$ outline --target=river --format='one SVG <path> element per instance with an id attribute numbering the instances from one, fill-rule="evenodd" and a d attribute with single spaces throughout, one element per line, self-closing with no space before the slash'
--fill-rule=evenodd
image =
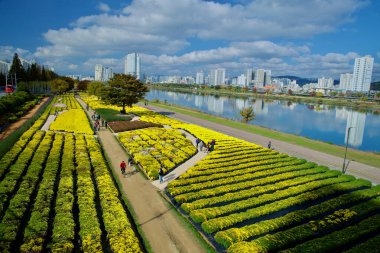
<path id="1" fill-rule="evenodd" d="M 269 100 L 258 98 L 239 98 L 223 96 L 203 95 L 151 89 L 146 96 L 147 100 L 152 100 L 156 99 L 170 103 L 195 109 L 207 113 L 235 120 L 241 120 L 240 110 L 246 107 L 253 106 L 256 117 L 248 123 L 284 132 L 339 145 L 345 145 L 349 131 L 350 136 L 348 141 L 349 147 L 365 151 L 371 151 L 380 152 L 380 115 L 369 113 L 356 111 L 343 106 L 319 105 L 315 104 L 299 103 L 281 100 Z"/>

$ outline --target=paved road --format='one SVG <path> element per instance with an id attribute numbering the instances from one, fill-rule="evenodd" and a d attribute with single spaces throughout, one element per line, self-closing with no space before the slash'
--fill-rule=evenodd
<path id="1" fill-rule="evenodd" d="M 325 165 L 333 169 L 341 170 L 343 162 L 342 158 L 316 151 L 307 148 L 281 141 L 276 140 L 272 140 L 267 137 L 247 132 L 201 119 L 180 113 L 171 111 L 158 107 L 149 105 L 144 107 L 156 112 L 164 112 L 170 117 L 181 120 L 185 122 L 196 124 L 232 136 L 267 147 L 268 141 L 272 141 L 272 147 L 279 151 L 290 155 L 308 160 L 323 165 Z M 352 161 L 349 165 L 347 173 L 361 178 L 369 180 L 375 184 L 380 184 L 380 168 L 375 167 Z"/>

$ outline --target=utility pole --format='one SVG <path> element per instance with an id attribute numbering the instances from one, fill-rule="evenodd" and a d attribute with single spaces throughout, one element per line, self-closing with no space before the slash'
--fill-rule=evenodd
<path id="1" fill-rule="evenodd" d="M 346 171 L 350 162 L 349 159 L 346 165 L 346 161 L 347 151 L 349 139 L 350 134 L 350 130 L 355 127 L 349 127 L 348 130 L 346 141 L 345 153 L 344 158 L 342 169 L 342 172 L 344 175 Z"/>

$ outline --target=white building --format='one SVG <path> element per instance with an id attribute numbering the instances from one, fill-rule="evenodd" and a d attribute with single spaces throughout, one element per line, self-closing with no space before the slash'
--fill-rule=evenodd
<path id="1" fill-rule="evenodd" d="M 251 69 L 247 69 L 246 74 L 246 86 L 254 85 L 253 84 L 254 79 L 255 77 L 254 70 L 250 68 Z"/>
<path id="2" fill-rule="evenodd" d="M 223 68 L 219 68 L 210 71 L 210 77 L 209 84 L 212 86 L 220 85 L 224 85 L 225 83 L 225 69 Z"/>
<path id="3" fill-rule="evenodd" d="M 246 76 L 243 74 L 237 77 L 237 86 L 244 87 L 246 84 Z"/>
<path id="4" fill-rule="evenodd" d="M 331 78 L 327 78 L 323 77 L 322 78 L 318 78 L 318 83 L 317 88 L 333 88 L 334 82 L 335 81 Z"/>
<path id="5" fill-rule="evenodd" d="M 255 87 L 257 88 L 261 88 L 267 85 L 270 85 L 271 83 L 271 70 L 258 69 L 256 70 L 255 79 Z"/>
<path id="6" fill-rule="evenodd" d="M 370 86 L 372 75 L 373 66 L 374 62 L 374 58 L 373 58 L 369 56 L 364 56 L 366 57 L 357 58 L 355 59 L 355 63 L 353 73 L 352 86 L 350 90 L 354 91 L 367 92 L 370 90 Z"/>
<path id="7" fill-rule="evenodd" d="M 107 82 L 108 81 L 113 77 L 113 73 L 112 68 L 108 67 L 104 67 L 100 64 L 96 64 L 95 67 L 95 81 Z"/>
<path id="8" fill-rule="evenodd" d="M 102 81 L 103 79 L 103 66 L 100 64 L 96 64 L 95 67 L 95 81 Z"/>
<path id="9" fill-rule="evenodd" d="M 135 79 L 140 79 L 140 58 L 139 54 L 135 53 L 131 53 L 126 56 L 125 63 L 125 74 L 128 74 L 133 76 L 137 78 Z"/>
<path id="10" fill-rule="evenodd" d="M 344 73 L 346 74 L 341 74 L 340 77 L 339 89 L 348 90 L 350 90 L 352 86 L 353 75 L 349 73 Z"/>
<path id="11" fill-rule="evenodd" d="M 10 63 L 8 63 L 4 61 L 0 61 L 0 73 L 5 75 L 6 74 L 9 72 L 10 68 Z"/>
<path id="12" fill-rule="evenodd" d="M 201 85 L 203 85 L 205 82 L 204 74 L 201 70 L 201 72 L 197 72 L 196 75 L 196 84 Z"/>

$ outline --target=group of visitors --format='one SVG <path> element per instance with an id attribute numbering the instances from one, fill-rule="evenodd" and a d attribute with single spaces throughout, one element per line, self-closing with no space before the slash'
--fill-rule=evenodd
<path id="1" fill-rule="evenodd" d="M 95 112 L 94 112 L 92 116 L 91 117 L 94 122 L 94 129 L 95 131 L 99 131 L 101 126 L 107 128 L 108 124 L 105 120 L 100 118 L 100 115 Z"/>
<path id="2" fill-rule="evenodd" d="M 214 150 L 215 144 L 216 143 L 215 139 L 212 139 L 212 141 L 208 142 L 206 146 L 203 141 L 198 138 L 196 138 L 196 146 L 199 151 L 212 152 Z"/>

